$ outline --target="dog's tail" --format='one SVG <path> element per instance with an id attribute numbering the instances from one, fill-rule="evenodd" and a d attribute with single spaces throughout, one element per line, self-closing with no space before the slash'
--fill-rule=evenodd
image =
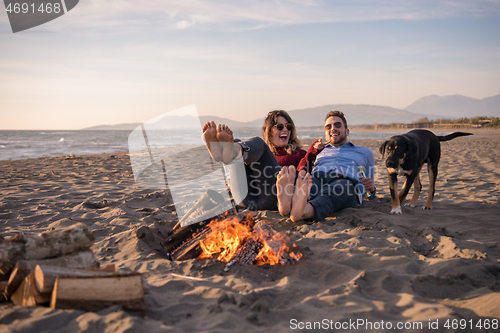
<path id="1" fill-rule="evenodd" d="M 443 141 L 448 141 L 453 139 L 457 137 L 463 136 L 474 135 L 471 133 L 459 132 L 455 132 L 448 135 L 442 136 L 437 136 L 440 142 Z"/>

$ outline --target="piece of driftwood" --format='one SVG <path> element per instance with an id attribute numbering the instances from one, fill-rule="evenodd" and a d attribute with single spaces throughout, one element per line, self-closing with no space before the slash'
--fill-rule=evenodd
<path id="1" fill-rule="evenodd" d="M 0 274 L 8 275 L 19 260 L 23 260 L 44 259 L 57 257 L 75 252 L 87 250 L 91 247 L 94 242 L 94 237 L 86 225 L 79 223 L 67 228 L 39 234 L 19 234 L 8 239 L 0 238 Z"/>
<path id="2" fill-rule="evenodd" d="M 124 310 L 136 313 L 142 316 L 145 314 L 145 307 L 142 277 L 140 273 L 133 273 L 128 275 L 105 277 L 58 277 L 55 283 L 50 306 L 53 308 L 64 309 L 76 309 L 95 312 L 113 305 L 118 305 L 122 306 Z"/>
<path id="3" fill-rule="evenodd" d="M 55 282 L 58 277 L 107 277 L 113 276 L 114 272 L 101 271 L 97 270 L 86 270 L 69 268 L 63 267 L 51 266 L 37 265 L 34 272 L 37 289 L 41 292 L 52 292 Z"/>
<path id="4" fill-rule="evenodd" d="M 0 290 L 5 290 L 5 294 L 8 298 L 16 291 L 25 278 L 27 276 L 35 270 L 35 268 L 38 264 L 46 266 L 55 266 L 75 268 L 82 268 L 86 267 L 90 268 L 95 267 L 95 268 L 99 267 L 99 262 L 91 250 L 88 250 L 68 255 L 50 259 L 30 260 L 21 260 L 17 262 L 9 278 L 7 287 Z"/>
<path id="5" fill-rule="evenodd" d="M 31 273 L 25 278 L 19 287 L 16 291 L 10 298 L 12 302 L 16 305 L 31 306 L 35 306 L 41 304 L 49 303 L 51 299 L 51 293 L 40 293 L 35 285 L 34 275 Z"/>
<path id="6" fill-rule="evenodd" d="M 76 267 L 76 269 L 86 271 L 96 271 L 105 273 L 114 273 L 116 272 L 116 268 L 114 264 L 110 264 L 108 265 L 100 268 L 94 267 Z M 144 276 L 143 278 L 143 284 L 144 294 L 148 294 L 150 291 L 150 287 L 145 278 Z M 76 275 L 74 270 L 72 270 L 71 273 L 72 276 L 77 275 L 75 276 L 81 275 L 86 273 L 84 273 L 76 272 Z M 63 272 L 59 271 L 65 275 L 71 271 L 61 271 Z M 103 275 L 108 276 L 108 274 Z M 54 282 L 55 284 L 55 280 L 54 278 Z"/>

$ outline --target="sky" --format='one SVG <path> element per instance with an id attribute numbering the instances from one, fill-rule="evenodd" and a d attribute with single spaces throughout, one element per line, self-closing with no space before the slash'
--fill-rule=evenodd
<path id="1" fill-rule="evenodd" d="M 61 17 L 32 29 L 13 34 L 4 6 L 0 8 L 0 129 L 79 129 L 96 125 L 144 122 L 159 115 L 195 103 L 199 114 L 223 117 L 239 121 L 249 121 L 262 118 L 272 109 L 292 110 L 331 104 L 371 104 L 403 109 L 422 97 L 435 94 L 442 96 L 458 94 L 479 99 L 500 94 L 500 0 L 393 0 L 292 0 L 274 1 L 252 0 L 233 1 L 223 0 L 105 0 L 80 0 L 77 6 Z"/>

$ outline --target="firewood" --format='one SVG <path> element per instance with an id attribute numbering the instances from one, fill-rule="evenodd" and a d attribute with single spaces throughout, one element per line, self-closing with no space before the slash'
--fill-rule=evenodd
<path id="1" fill-rule="evenodd" d="M 250 239 L 240 246 L 231 259 L 225 266 L 224 271 L 229 271 L 230 267 L 237 262 L 247 265 L 252 265 L 263 246 L 258 240 Z"/>
<path id="2" fill-rule="evenodd" d="M 182 227 L 177 230 L 171 235 L 164 240 L 163 239 L 162 246 L 168 251 L 166 252 L 172 253 L 186 242 L 194 238 L 194 235 L 206 229 L 207 222 L 202 222 L 194 224 L 184 227 Z"/>
<path id="3" fill-rule="evenodd" d="M 37 265 L 34 272 L 37 289 L 41 292 L 51 292 L 53 289 L 55 284 L 56 278 L 61 277 L 98 277 L 113 276 L 113 272 L 98 271 L 92 270 L 86 270 L 69 268 L 53 266 L 49 266 Z"/>
<path id="4" fill-rule="evenodd" d="M 7 301 L 8 298 L 7 297 L 4 291 L 5 290 L 6 290 L 8 283 L 7 281 L 0 281 L 0 303 Z"/>
<path id="5" fill-rule="evenodd" d="M 99 263 L 92 251 L 88 250 L 52 259 L 30 260 L 21 260 L 17 262 L 9 278 L 7 287 L 0 290 L 5 290 L 6 297 L 9 297 L 16 291 L 26 276 L 27 276 L 34 271 L 37 264 L 48 266 L 55 266 L 75 268 L 92 267 L 98 267 Z"/>
<path id="6" fill-rule="evenodd" d="M 186 260 L 190 259 L 197 258 L 202 252 L 201 248 L 199 244 L 201 240 L 205 239 L 206 235 L 212 230 L 208 227 L 205 228 L 193 235 L 193 237 L 185 242 L 170 253 L 170 259 L 175 260 Z"/>
<path id="7" fill-rule="evenodd" d="M 79 223 L 70 227 L 53 231 L 49 233 L 47 232 L 36 235 L 30 234 L 19 234 L 9 239 L 0 238 L 0 274 L 8 275 L 19 260 L 45 259 L 57 257 L 79 251 L 89 250 L 94 242 L 94 237 L 86 225 Z"/>
<path id="8" fill-rule="evenodd" d="M 19 287 L 16 291 L 10 298 L 12 302 L 16 305 L 33 306 L 50 302 L 51 298 L 51 293 L 40 293 L 35 285 L 35 281 L 33 273 L 31 273 L 25 278 Z"/>
<path id="9" fill-rule="evenodd" d="M 98 277 L 58 277 L 55 283 L 50 306 L 53 308 L 64 309 L 77 309 L 87 311 L 98 311 L 113 305 L 118 305 L 122 306 L 124 310 L 136 313 L 144 317 L 145 312 L 145 307 L 142 276 L 138 272 L 124 276 Z"/>
<path id="10" fill-rule="evenodd" d="M 6 286 L 4 290 L 6 297 L 10 297 L 20 286 L 23 282 L 26 277 L 33 271 L 34 267 L 32 268 L 27 264 L 23 261 L 18 261 L 11 274 Z"/>

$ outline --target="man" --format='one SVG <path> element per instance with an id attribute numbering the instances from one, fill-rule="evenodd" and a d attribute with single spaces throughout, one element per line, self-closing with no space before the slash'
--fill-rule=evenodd
<path id="1" fill-rule="evenodd" d="M 334 212 L 350 207 L 355 207 L 361 205 L 363 201 L 363 192 L 368 191 L 374 198 L 376 189 L 373 182 L 374 174 L 374 159 L 372 151 L 368 148 L 357 146 L 347 140 L 349 133 L 347 122 L 343 113 L 339 111 L 332 111 L 327 114 L 325 121 L 325 143 L 320 139 L 313 143 L 298 168 L 299 172 L 294 189 L 295 175 L 295 170 L 283 167 L 277 178 L 278 202 L 279 211 L 283 215 L 289 215 L 293 222 L 303 219 L 313 219 L 317 221 L 322 220 Z M 312 172 L 308 173 L 304 166 L 314 164 Z"/>

